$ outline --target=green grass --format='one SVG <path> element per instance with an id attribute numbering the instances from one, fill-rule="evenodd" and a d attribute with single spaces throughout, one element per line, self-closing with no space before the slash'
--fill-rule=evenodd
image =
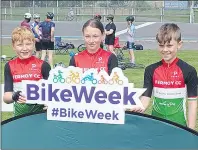
<path id="1" fill-rule="evenodd" d="M 135 51 L 136 61 L 136 63 L 144 64 L 146 66 L 160 60 L 160 57 L 157 50 L 145 50 L 143 51 Z M 135 87 L 142 87 L 143 83 L 143 79 L 144 69 L 128 69 L 124 71 L 124 73 L 128 78 L 130 82 L 135 84 Z M 198 56 L 198 52 L 196 51 L 184 50 L 186 51 L 182 50 L 183 51 L 179 51 L 178 56 L 182 59 L 188 63 L 192 65 L 198 70 L 198 62 L 197 64 Z M 67 55 L 55 55 L 54 58 L 55 63 L 58 62 L 63 62 L 66 64 L 70 63 L 69 62 L 69 56 Z M 9 56 L 13 56 L 16 54 L 12 51 L 11 46 L 2 46 L 2 54 Z M 3 113 L 2 114 L 2 120 L 4 120 L 12 117 L 12 113 L 9 113 L 5 112 Z M 151 113 L 151 106 L 150 106 L 146 113 L 149 114 Z M 2 63 L 2 77 L 4 76 L 3 71 L 4 63 Z M 198 132 L 198 119 L 197 121 L 196 129 Z M 127 57 L 128 52 L 127 54 L 125 51 L 125 56 Z M 3 84 L 3 79 L 2 82 Z"/>

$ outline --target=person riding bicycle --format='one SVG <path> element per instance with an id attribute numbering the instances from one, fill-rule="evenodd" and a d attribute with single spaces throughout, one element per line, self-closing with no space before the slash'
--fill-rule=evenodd
<path id="1" fill-rule="evenodd" d="M 111 78 L 115 81 L 118 81 L 119 80 L 119 76 L 118 76 L 117 72 L 114 72 L 113 78 Z"/>
<path id="2" fill-rule="evenodd" d="M 4 71 L 4 92 L 3 99 L 6 104 L 14 103 L 14 116 L 35 112 L 43 112 L 44 106 L 45 105 L 31 104 L 26 104 L 26 99 L 27 98 L 22 95 L 22 80 L 28 80 L 37 81 L 41 79 L 48 79 L 51 68 L 49 64 L 45 61 L 41 60 L 34 56 L 32 56 L 32 52 L 34 51 L 35 43 L 35 38 L 33 34 L 30 30 L 25 27 L 18 27 L 13 30 L 12 35 L 12 47 L 13 49 L 16 53 L 17 57 L 14 59 L 9 61 L 5 64 Z"/>
<path id="3" fill-rule="evenodd" d="M 101 70 L 103 70 L 107 72 L 109 74 L 111 73 L 113 68 L 118 67 L 118 61 L 116 56 L 110 52 L 108 51 L 103 50 L 105 49 L 100 48 L 100 45 L 103 40 L 104 36 L 104 28 L 101 22 L 95 19 L 90 19 L 84 24 L 82 29 L 83 35 L 85 41 L 85 45 L 86 49 L 83 51 L 79 53 L 78 53 L 71 58 L 70 61 L 69 65 L 72 66 L 78 67 L 83 69 L 83 71 L 93 68 L 97 69 L 98 73 Z"/>
<path id="4" fill-rule="evenodd" d="M 135 49 L 134 42 L 135 26 L 133 23 L 134 22 L 134 18 L 133 16 L 129 16 L 126 18 L 127 24 L 127 34 L 126 32 L 127 36 L 127 48 L 129 51 L 130 59 L 130 63 L 131 61 L 132 66 L 135 66 L 135 62 L 134 49 Z"/>
<path id="5" fill-rule="evenodd" d="M 31 29 L 30 24 L 29 24 L 31 20 L 32 16 L 30 13 L 25 13 L 24 15 L 24 19 L 21 23 L 20 25 L 21 27 L 25 27 L 29 29 L 30 31 Z"/>
<path id="6" fill-rule="evenodd" d="M 40 27 L 37 35 L 37 32 L 35 28 L 40 22 L 40 15 L 39 14 L 35 14 L 33 15 L 34 21 L 31 25 L 31 29 L 34 34 L 36 43 L 35 42 L 36 56 L 38 59 L 40 55 L 42 50 L 42 45 L 40 39 L 40 37 L 42 34 Z"/>

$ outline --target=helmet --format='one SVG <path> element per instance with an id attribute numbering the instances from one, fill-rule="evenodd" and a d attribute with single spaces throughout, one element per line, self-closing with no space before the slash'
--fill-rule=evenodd
<path id="1" fill-rule="evenodd" d="M 46 16 L 50 19 L 53 19 L 54 15 L 52 12 L 47 12 Z"/>
<path id="2" fill-rule="evenodd" d="M 24 16 L 25 19 L 31 19 L 31 17 L 32 17 L 30 13 L 25 13 Z"/>
<path id="3" fill-rule="evenodd" d="M 101 18 L 101 15 L 97 14 L 95 16 L 94 14 L 94 19 L 101 20 L 102 16 Z"/>
<path id="4" fill-rule="evenodd" d="M 133 22 L 134 21 L 134 17 L 132 16 L 128 16 L 127 18 L 126 16 L 126 21 L 132 21 Z"/>
<path id="5" fill-rule="evenodd" d="M 33 18 L 40 18 L 40 14 L 35 14 L 34 13 Z"/>
<path id="6" fill-rule="evenodd" d="M 114 18 L 114 16 L 110 14 L 105 17 L 108 19 L 113 20 Z"/>

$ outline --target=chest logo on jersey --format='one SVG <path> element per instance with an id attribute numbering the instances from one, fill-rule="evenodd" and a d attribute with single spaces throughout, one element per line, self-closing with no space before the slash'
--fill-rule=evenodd
<path id="1" fill-rule="evenodd" d="M 103 57 L 99 57 L 97 62 L 96 63 L 104 64 L 104 62 L 102 58 Z"/>
<path id="2" fill-rule="evenodd" d="M 35 65 L 37 64 L 32 64 L 32 68 L 31 66 L 30 70 L 38 70 L 37 66 Z"/>
<path id="3" fill-rule="evenodd" d="M 181 85 L 182 83 L 182 81 L 165 81 L 159 80 L 155 80 L 155 84 L 158 85 Z"/>
<path id="4" fill-rule="evenodd" d="M 29 79 L 33 78 L 40 79 L 41 77 L 41 75 L 39 74 L 21 74 L 19 75 L 13 75 L 13 79 Z"/>

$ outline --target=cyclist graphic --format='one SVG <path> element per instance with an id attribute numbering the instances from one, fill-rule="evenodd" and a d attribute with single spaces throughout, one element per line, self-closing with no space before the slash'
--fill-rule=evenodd
<path id="1" fill-rule="evenodd" d="M 71 83 L 72 82 L 78 84 L 80 83 L 80 76 L 78 72 L 76 72 L 70 71 L 70 73 L 69 77 L 66 78 L 66 83 Z"/>
<path id="2" fill-rule="evenodd" d="M 114 74 L 111 80 L 109 80 L 109 84 L 111 84 L 111 85 L 115 83 L 119 84 L 120 85 L 124 84 L 123 83 L 123 81 L 119 79 L 119 77 L 117 73 L 118 72 L 114 72 Z"/>
<path id="3" fill-rule="evenodd" d="M 59 82 L 64 83 L 65 81 L 65 80 L 62 75 L 63 72 L 60 70 L 58 70 L 58 75 L 56 75 L 54 74 L 53 82 L 55 83 Z"/>
<path id="4" fill-rule="evenodd" d="M 93 83 L 91 84 L 96 84 L 97 82 L 97 81 L 94 77 L 92 72 L 90 75 L 86 75 L 81 81 L 82 84 L 85 84 L 85 81 L 91 81 Z"/>

